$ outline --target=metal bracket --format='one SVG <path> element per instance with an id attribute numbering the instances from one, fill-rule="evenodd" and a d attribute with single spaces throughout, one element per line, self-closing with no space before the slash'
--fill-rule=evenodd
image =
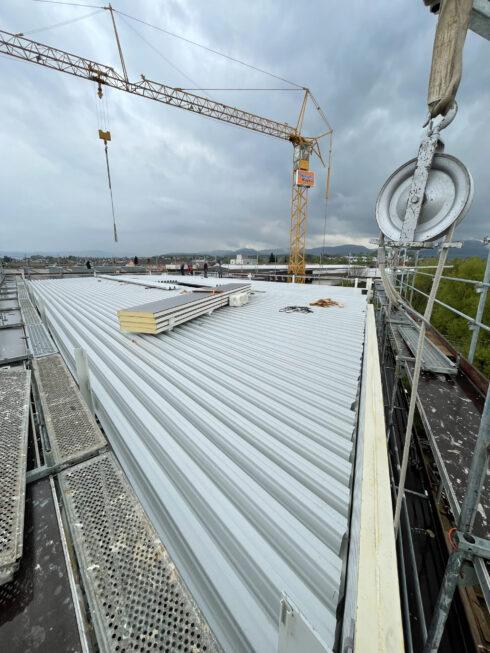
<path id="1" fill-rule="evenodd" d="M 2 324 L 0 326 L 0 330 L 8 329 L 13 328 L 19 328 L 23 326 L 23 322 L 17 322 L 19 323 L 5 324 L 6 325 Z"/>
<path id="2" fill-rule="evenodd" d="M 26 483 L 29 484 L 37 481 L 48 476 L 54 475 L 60 472 L 64 469 L 69 466 L 65 463 L 60 463 L 62 464 L 50 465 L 46 464 L 35 468 L 31 470 L 26 473 Z"/>
<path id="3" fill-rule="evenodd" d="M 458 584 L 460 587 L 471 586 L 477 586 L 479 583 L 473 564 L 468 560 L 463 563 Z"/>
<path id="4" fill-rule="evenodd" d="M 411 241 L 407 242 L 400 240 L 396 241 L 390 240 L 386 240 L 385 245 L 389 247 L 402 247 L 408 249 L 434 249 L 438 246 L 437 242 L 417 241 Z"/>
<path id="5" fill-rule="evenodd" d="M 284 593 L 280 605 L 279 630 L 278 648 L 277 653 L 320 653 L 329 653 L 326 645 L 322 643 L 318 635 L 296 606 L 292 602 Z"/>
<path id="6" fill-rule="evenodd" d="M 476 556 L 481 558 L 490 559 L 490 541 L 476 536 L 469 533 L 463 533 L 459 531 L 454 534 L 454 539 L 457 543 L 457 549 L 465 553 L 466 557 L 470 558 L 470 559 Z"/>
<path id="7" fill-rule="evenodd" d="M 463 241 L 454 241 L 450 242 L 443 242 L 443 243 L 439 245 L 440 249 L 449 249 L 454 248 L 459 249 L 463 246 Z"/>
<path id="8" fill-rule="evenodd" d="M 439 145 L 443 150 L 443 144 L 439 144 L 440 131 L 449 125 L 454 119 L 458 109 L 457 104 L 455 101 L 452 106 L 444 117 L 437 124 L 429 117 L 428 126 L 428 130 L 420 145 L 418 153 L 416 167 L 412 179 L 409 191 L 408 200 L 404 220 L 402 224 L 400 236 L 400 241 L 412 241 L 417 227 L 422 206 L 426 190 L 428 179 L 435 153 Z"/>
<path id="9" fill-rule="evenodd" d="M 429 131 L 420 144 L 415 171 L 414 171 L 409 191 L 408 198 L 404 220 L 401 227 L 400 240 L 403 244 L 404 241 L 410 242 L 413 241 L 421 210 L 429 174 L 439 139 L 439 129 L 433 131 Z"/>
<path id="10" fill-rule="evenodd" d="M 107 450 L 107 445 L 94 452 L 90 452 L 73 460 L 54 464 L 45 464 L 31 470 L 26 473 L 26 484 L 30 484 L 46 477 L 56 475 L 65 470 L 80 464 L 98 456 L 106 452 Z"/>
<path id="11" fill-rule="evenodd" d="M 415 361 L 415 357 L 411 356 L 405 356 L 397 354 L 396 359 L 397 361 L 402 362 L 413 362 Z"/>

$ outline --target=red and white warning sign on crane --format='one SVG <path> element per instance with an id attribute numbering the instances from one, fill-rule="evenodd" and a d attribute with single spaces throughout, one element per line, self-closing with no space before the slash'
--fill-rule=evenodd
<path id="1" fill-rule="evenodd" d="M 313 171 L 297 169 L 295 172 L 295 184 L 298 186 L 309 187 L 313 187 L 315 184 L 315 174 Z"/>

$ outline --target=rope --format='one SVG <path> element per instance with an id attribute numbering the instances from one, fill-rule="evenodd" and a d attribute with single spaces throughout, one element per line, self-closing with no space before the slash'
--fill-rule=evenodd
<path id="1" fill-rule="evenodd" d="M 117 230 L 116 225 L 114 205 L 112 188 L 111 181 L 109 161 L 108 152 L 107 142 L 105 142 L 104 145 L 108 182 L 110 193 L 111 205 L 113 222 L 113 226 L 114 242 L 118 242 Z"/>
<path id="2" fill-rule="evenodd" d="M 99 98 L 96 90 L 95 100 L 96 106 L 97 126 L 99 130 L 105 131 L 109 131 L 109 110 L 108 95 L 107 89 L 103 96 Z M 110 194 L 111 208 L 113 223 L 113 232 L 114 242 L 118 242 L 113 193 L 111 180 L 107 141 L 104 139 L 104 148 L 108 183 Z"/>
<path id="3" fill-rule="evenodd" d="M 462 73 L 462 67 L 463 49 L 469 24 L 471 11 L 473 6 L 473 0 L 444 0 L 441 6 L 434 42 L 427 102 L 431 118 L 440 114 L 445 115 L 454 102 L 461 79 Z"/>
<path id="4" fill-rule="evenodd" d="M 105 118 L 106 130 L 109 130 L 109 126 L 110 122 L 109 117 L 109 94 L 108 89 L 106 89 L 103 96 L 103 100 L 104 112 Z"/>
<path id="5" fill-rule="evenodd" d="M 19 33 L 19 35 L 27 36 L 32 35 L 36 33 L 53 29 L 58 27 L 62 27 L 71 24 L 84 20 L 102 12 L 104 8 L 98 8 L 97 10 L 84 15 L 47 26 Z"/>

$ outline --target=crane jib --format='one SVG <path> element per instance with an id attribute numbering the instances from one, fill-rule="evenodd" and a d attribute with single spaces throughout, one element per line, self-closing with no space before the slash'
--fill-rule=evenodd
<path id="1" fill-rule="evenodd" d="M 180 108 L 244 128 L 292 142 L 298 135 L 297 129 L 285 123 L 281 123 L 186 91 L 149 80 L 143 76 L 140 82 L 131 82 L 118 73 L 113 68 L 23 37 L 22 34 L 14 34 L 0 30 L 0 53 L 24 60 L 134 94 Z"/>
<path id="2" fill-rule="evenodd" d="M 143 74 L 139 82 L 131 82 L 128 78 L 116 30 L 116 35 L 124 76 L 111 67 L 26 38 L 21 33 L 15 34 L 0 30 L 0 53 L 94 82 L 98 85 L 97 95 L 102 98 L 102 87 L 107 86 L 173 106 L 217 120 L 290 142 L 294 146 L 292 188 L 290 238 L 290 253 L 288 271 L 290 280 L 303 283 L 306 278 L 305 260 L 308 193 L 307 185 L 298 183 L 298 177 L 306 170 L 311 178 L 313 173 L 309 171 L 308 161 L 311 154 L 315 153 L 324 166 L 319 145 L 320 139 L 327 135 L 330 139 L 327 180 L 327 198 L 329 193 L 332 140 L 332 129 L 320 107 L 307 88 L 303 88 L 305 93 L 298 121 L 295 127 L 236 108 L 184 90 L 149 80 Z M 313 104 L 328 126 L 328 131 L 318 136 L 306 137 L 301 134 L 308 98 L 312 99 Z M 114 228 L 114 238 L 117 239 L 113 208 Z M 303 172 L 296 174 L 300 168 Z"/>

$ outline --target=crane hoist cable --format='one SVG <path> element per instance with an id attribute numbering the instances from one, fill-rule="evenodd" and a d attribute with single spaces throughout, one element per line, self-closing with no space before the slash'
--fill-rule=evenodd
<path id="1" fill-rule="evenodd" d="M 111 202 L 111 206 L 113 222 L 113 229 L 114 241 L 118 242 L 117 228 L 116 225 L 114 204 L 112 187 L 111 182 L 110 167 L 109 163 L 108 148 L 107 143 L 111 138 L 110 132 L 103 132 L 99 133 L 99 137 L 104 141 L 104 147 L 105 155 L 109 189 Z"/>
<path id="2" fill-rule="evenodd" d="M 322 250 L 320 256 L 320 265 L 323 263 L 323 259 L 325 255 L 326 243 L 326 235 L 328 212 L 328 204 L 330 197 L 331 180 L 332 162 L 333 136 L 333 132 L 330 132 L 329 137 L 329 144 L 327 165 L 326 182 L 324 200 L 324 214 L 323 235 L 323 239 Z"/>
<path id="3" fill-rule="evenodd" d="M 103 95 L 101 84 L 99 83 L 97 91 L 97 95 L 101 102 L 102 102 L 101 111 L 97 111 L 99 127 L 98 131 L 99 137 L 104 143 L 104 149 L 108 184 L 110 196 L 113 225 L 113 230 L 114 242 L 118 242 L 117 230 L 113 194 L 111 179 L 109 158 L 108 149 L 108 144 L 111 140 L 111 133 L 108 127 L 109 116 L 107 98 Z"/>

